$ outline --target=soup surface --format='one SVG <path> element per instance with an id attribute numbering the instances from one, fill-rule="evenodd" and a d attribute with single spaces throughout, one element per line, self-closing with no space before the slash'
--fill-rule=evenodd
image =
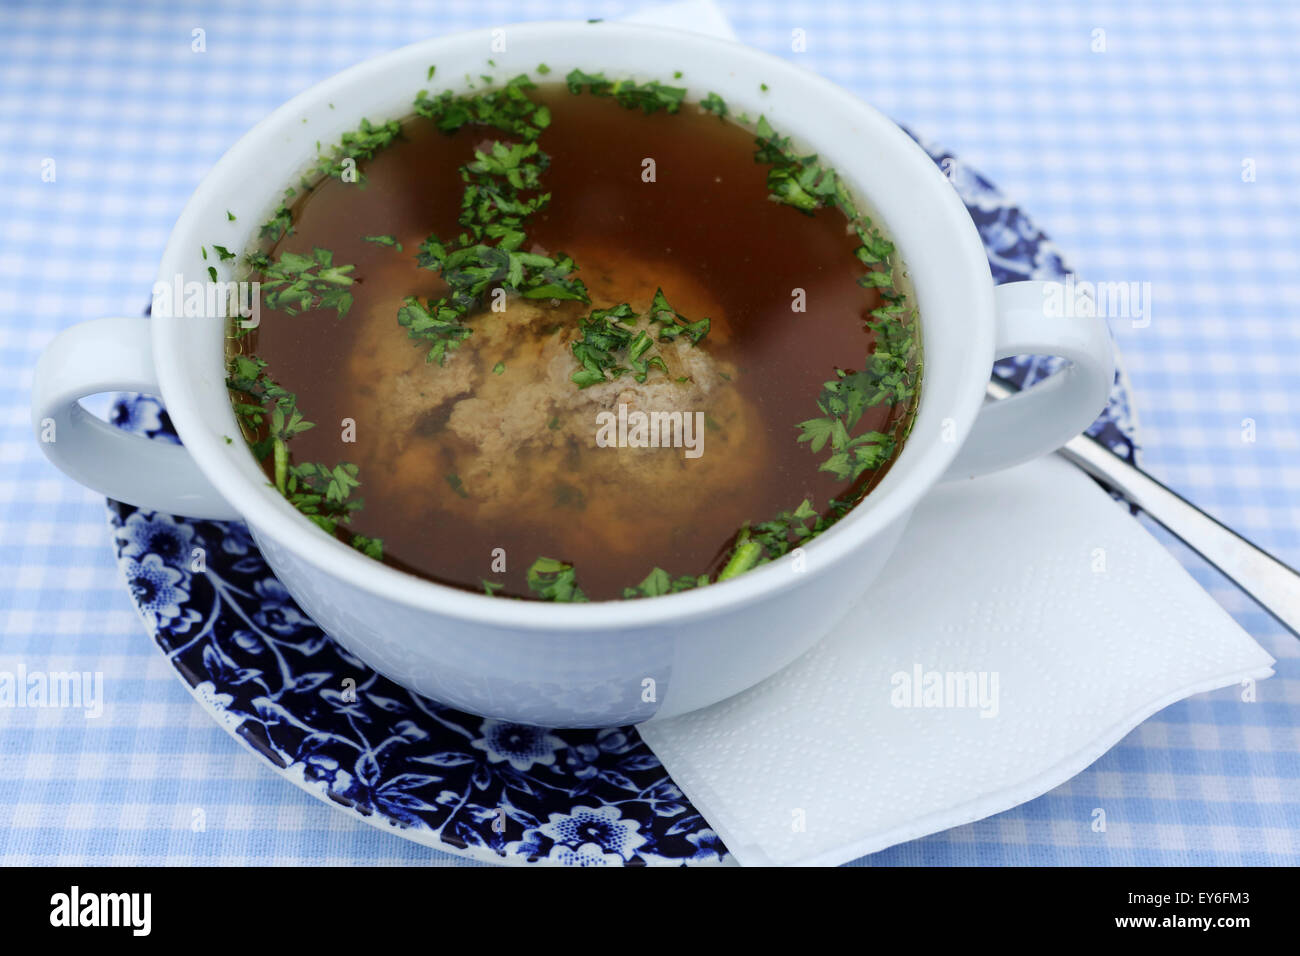
<path id="1" fill-rule="evenodd" d="M 251 262 L 264 290 L 260 325 L 231 337 L 233 395 L 248 439 L 273 482 L 326 530 L 391 565 L 449 585 L 513 597 L 587 601 L 649 595 L 701 585 L 780 556 L 837 519 L 882 477 L 902 446 L 915 404 L 919 370 L 914 319 L 895 278 L 900 269 L 879 230 L 855 231 L 850 209 L 828 197 L 834 176 L 785 146 L 795 178 L 814 168 L 794 200 L 817 199 L 811 210 L 772 199 L 783 163 L 756 161 L 756 130 L 690 103 L 652 111 L 589 87 L 518 84 L 536 125 L 531 136 L 473 121 L 445 133 L 447 106 L 414 117 L 343 150 L 321 180 L 303 185 L 264 231 L 267 241 Z M 466 167 L 476 156 L 530 142 L 545 155 L 539 178 L 506 195 L 543 200 L 518 220 L 522 253 L 577 266 L 552 291 L 586 298 L 548 296 L 541 265 L 519 279 L 505 262 L 462 312 L 450 337 L 412 334 L 468 281 L 426 244 L 431 237 L 450 250 L 466 232 Z M 479 219 L 468 266 L 481 265 L 494 238 Z"/>

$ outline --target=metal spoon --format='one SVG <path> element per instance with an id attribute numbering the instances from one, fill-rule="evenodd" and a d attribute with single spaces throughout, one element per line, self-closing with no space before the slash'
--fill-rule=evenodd
<path id="1" fill-rule="evenodd" d="M 1079 435 L 1058 451 L 1061 455 L 1138 507 L 1224 574 L 1295 635 L 1300 637 L 1300 573 L 1251 543 L 1143 471 L 1119 457 L 1103 444 L 1086 435 Z M 996 378 L 990 382 L 987 392 L 991 398 L 1002 399 L 1014 393 L 1015 388 Z"/>

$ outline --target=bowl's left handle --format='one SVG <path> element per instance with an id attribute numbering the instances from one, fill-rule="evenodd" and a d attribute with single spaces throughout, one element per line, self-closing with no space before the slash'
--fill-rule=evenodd
<path id="1" fill-rule="evenodd" d="M 149 320 L 141 318 L 107 318 L 81 323 L 60 333 L 46 348 L 35 367 L 31 417 L 38 442 L 49 460 L 74 480 L 109 497 L 147 509 L 191 517 L 230 520 L 240 517 L 204 476 L 182 446 L 132 435 L 97 418 L 82 407 L 80 399 L 103 392 L 130 391 L 156 395 L 160 394 L 153 360 Z"/>

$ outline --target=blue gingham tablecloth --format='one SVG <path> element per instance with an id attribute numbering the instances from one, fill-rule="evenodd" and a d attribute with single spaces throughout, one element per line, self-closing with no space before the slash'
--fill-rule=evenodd
<path id="1" fill-rule="evenodd" d="M 40 455 L 27 420 L 35 357 L 57 331 L 88 317 L 140 314 L 170 228 L 190 192 L 221 153 L 268 110 L 315 82 L 368 56 L 432 35 L 529 19 L 623 17 L 640 4 L 617 2 L 431 2 L 23 3 L 0 0 L 0 669 L 103 672 L 105 712 L 93 720 L 74 710 L 0 709 L 0 863 L 449 864 L 464 862 L 357 824 L 271 774 L 199 709 L 144 632 L 112 563 L 102 499 L 59 475 Z M 1283 0 L 1253 3 L 1074 0 L 1067 2 L 720 2 L 742 40 L 826 74 L 981 170 L 1031 212 L 1086 280 L 1152 283 L 1151 323 L 1117 322 L 1114 329 L 1131 376 L 1149 470 L 1295 566 L 1300 560 L 1300 4 Z M 1198 696 L 1160 712 L 1080 776 L 1028 805 L 865 858 L 864 864 L 1300 864 L 1300 643 L 1176 543 L 1177 556 L 1279 663 L 1250 704 L 1232 689 Z M 1105 834 L 1089 827 L 1095 807 L 1107 811 Z M 203 29 L 207 52 L 192 52 L 193 30 Z M 792 51 L 794 29 L 804 30 L 806 50 Z"/>

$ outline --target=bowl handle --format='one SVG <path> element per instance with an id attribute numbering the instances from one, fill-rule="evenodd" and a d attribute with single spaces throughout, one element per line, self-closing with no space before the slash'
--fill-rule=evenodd
<path id="1" fill-rule="evenodd" d="M 1064 298 L 1062 282 L 1020 281 L 995 287 L 996 343 L 995 360 L 1020 355 L 1057 355 L 1071 364 L 1045 380 L 1010 397 L 986 404 L 980 411 L 965 442 L 944 478 L 969 478 L 1018 465 L 1056 450 L 1091 425 L 1107 403 L 1115 375 L 1114 355 L 1104 317 L 1078 314 Z"/>
<path id="2" fill-rule="evenodd" d="M 237 520 L 239 516 L 204 477 L 188 453 L 181 446 L 132 435 L 93 416 L 80 403 L 80 399 L 102 392 L 129 391 L 158 395 L 159 389 L 152 355 L 150 322 L 142 318 L 107 318 L 83 322 L 61 332 L 47 346 L 36 365 L 32 401 L 32 421 L 38 442 L 49 460 L 74 480 L 111 498 L 147 509 L 198 518 Z"/>

